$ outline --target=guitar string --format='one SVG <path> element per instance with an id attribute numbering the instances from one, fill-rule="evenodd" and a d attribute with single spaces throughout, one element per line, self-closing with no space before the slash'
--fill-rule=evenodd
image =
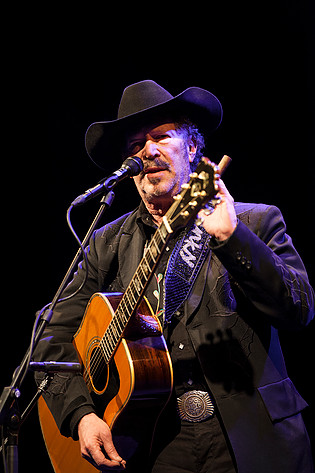
<path id="1" fill-rule="evenodd" d="M 135 301 L 135 306 L 139 301 L 141 292 L 142 292 L 149 278 L 145 275 L 152 271 L 146 257 L 147 251 L 143 257 L 137 269 L 135 274 L 127 288 L 115 312 L 114 316 L 106 329 L 104 334 L 97 347 L 97 348 L 101 347 L 101 350 L 94 350 L 87 365 L 84 370 L 83 376 L 87 385 L 92 389 L 94 389 L 92 379 L 103 362 L 108 364 L 113 354 L 133 311 L 129 293 L 130 292 L 132 297 Z M 159 243 L 165 244 L 166 241 L 161 232 L 164 226 L 160 226 L 152 238 L 149 246 L 151 259 L 153 260 L 153 268 L 156 261 L 151 252 L 151 246 L 155 245 L 159 253 L 157 259 L 160 257 L 162 250 L 160 250 Z M 137 272 L 141 271 L 145 280 L 141 290 L 139 291 L 135 283 L 135 278 L 138 277 L 138 285 L 142 284 L 141 279 Z M 121 320 L 121 316 L 125 317 L 125 313 L 122 309 L 122 304 L 125 304 L 125 309 L 128 313 L 128 317 L 125 321 L 125 327 L 123 324 L 123 320 Z M 118 326 L 121 335 L 115 326 L 116 320 L 122 322 L 123 330 Z M 189 207 L 192 208 L 191 201 L 187 205 L 180 210 L 182 215 Z M 138 293 L 138 298 L 135 298 L 131 288 L 132 284 Z M 175 218 L 168 220 L 169 225 L 171 226 Z M 127 298 L 131 309 L 131 314 L 126 302 Z M 106 352 L 109 345 L 109 356 Z M 166 236 L 170 235 L 168 231 L 165 235 Z M 143 270 L 144 262 L 146 271 Z M 113 339 L 117 338 L 112 345 Z M 157 242 L 157 237 L 159 237 L 159 241 Z M 208 195 L 208 201 L 210 198 Z"/>
<path id="2" fill-rule="evenodd" d="M 92 354 L 89 362 L 84 371 L 83 375 L 86 382 L 93 389 L 93 385 L 91 378 L 95 376 L 99 368 L 103 362 L 108 363 L 112 355 L 121 336 L 119 336 L 112 347 L 112 327 L 118 319 L 122 325 L 126 326 L 131 315 L 130 310 L 126 302 L 126 298 L 131 306 L 129 294 L 130 291 L 132 295 L 131 286 L 133 285 L 138 293 L 138 298 L 134 300 L 136 304 L 148 280 L 147 274 L 151 271 L 151 269 L 145 254 L 141 262 L 138 267 L 134 276 L 126 290 L 124 295 L 117 308 L 115 313 L 115 317 L 110 322 L 103 336 L 98 345 L 102 350 L 95 350 Z M 164 245 L 166 241 L 161 232 L 162 228 L 160 228 L 152 238 L 148 250 L 150 250 L 150 246 L 155 245 L 157 257 L 161 254 L 160 244 Z M 153 256 L 151 251 L 150 251 L 153 267 L 157 260 Z M 122 315 L 125 319 L 125 312 L 129 314 L 123 325 Z M 136 277 L 139 285 L 143 288 L 139 290 L 135 283 Z M 143 284 L 141 279 L 140 272 L 141 271 L 144 282 Z M 120 307 L 125 306 L 125 311 Z M 107 350 L 108 346 L 109 348 L 109 356 Z M 120 329 L 121 334 L 124 331 Z"/>
<path id="3" fill-rule="evenodd" d="M 150 272 L 150 265 L 147 261 L 146 255 L 144 255 L 141 262 L 138 267 L 135 274 L 127 288 L 115 312 L 114 318 L 110 322 L 102 338 L 96 348 L 102 348 L 99 350 L 93 350 L 89 361 L 83 372 L 83 376 L 88 387 L 92 390 L 93 388 L 93 383 L 92 378 L 96 375 L 98 368 L 105 362 L 107 365 L 117 345 L 128 322 L 131 315 L 130 310 L 125 300 L 130 297 L 127 293 L 131 291 L 131 286 L 133 285 L 137 291 L 139 296 L 135 301 L 135 306 L 138 301 L 143 290 L 148 280 L 147 274 Z M 161 253 L 160 246 L 161 244 L 165 244 L 165 239 L 162 235 L 160 229 L 158 229 L 151 241 L 156 247 L 159 253 L 157 255 L 157 259 L 153 258 L 151 252 L 150 253 L 153 263 L 153 267 Z M 121 334 L 112 347 L 112 334 L 110 334 L 112 327 L 116 322 L 117 317 L 123 328 L 123 331 L 119 326 Z M 134 282 L 135 277 L 137 278 L 138 284 L 142 286 L 140 292 Z M 146 267 L 148 271 L 144 272 L 142 264 L 144 260 L 146 263 Z M 110 347 L 109 356 L 105 354 L 109 344 Z M 139 274 L 141 270 L 144 281 L 143 284 L 140 274 Z M 126 319 L 125 310 L 128 313 L 128 317 Z M 121 306 L 126 306 L 124 311 Z M 129 303 L 132 309 L 132 306 L 129 298 Z M 125 324 L 123 319 L 125 319 Z M 115 329 L 117 332 L 117 327 Z"/>
<path id="4" fill-rule="evenodd" d="M 115 324 L 115 319 L 121 313 L 124 317 L 124 312 L 121 311 L 121 307 L 124 303 L 128 313 L 129 311 L 128 307 L 126 303 L 126 298 L 129 299 L 129 303 L 132 308 L 128 294 L 131 290 L 131 286 L 134 281 L 134 276 L 127 288 L 124 295 L 115 312 L 115 317 L 110 322 L 97 348 L 101 346 L 102 350 L 94 350 L 91 356 L 87 367 L 85 368 L 83 376 L 87 384 L 93 389 L 93 383 L 91 379 L 95 376 L 98 369 L 104 361 L 107 365 L 116 347 L 122 334 L 119 337 L 112 347 L 112 324 Z M 140 263 L 135 275 L 141 270 L 145 280 L 142 290 L 143 290 L 148 279 L 147 275 L 150 269 L 150 265 L 147 264 L 146 253 Z M 161 241 L 164 245 L 165 241 L 166 241 L 161 232 L 162 228 L 159 228 L 151 241 L 158 235 L 159 239 L 158 245 Z M 106 361 L 106 350 L 109 344 L 110 352 L 110 355 Z M 189 202 L 186 206 L 181 209 L 181 213 L 185 212 L 189 206 Z M 143 262 L 146 263 L 145 267 L 147 271 L 144 271 L 143 266 L 144 268 Z M 173 223 L 174 219 L 169 221 L 169 225 Z M 125 325 L 126 325 L 131 315 L 129 312 L 129 316 Z M 154 266 L 156 261 L 152 257 Z M 138 302 L 139 297 L 134 301 Z"/>
<path id="5" fill-rule="evenodd" d="M 96 351 L 90 361 L 90 372 L 94 377 L 97 371 L 97 370 L 102 362 L 108 362 L 120 338 L 120 335 L 123 331 L 123 327 L 126 325 L 131 314 L 131 310 L 126 302 L 126 298 L 121 302 L 121 306 L 124 305 L 124 310 L 122 310 L 118 307 L 115 314 L 116 317 L 112 319 L 104 335 L 99 344 L 100 350 Z M 128 301 L 130 306 L 132 307 L 130 295 L 131 293 L 136 304 L 137 302 L 137 298 L 136 300 L 131 290 L 132 285 L 136 290 L 138 294 L 138 298 L 140 297 L 141 289 L 139 290 L 132 279 L 129 287 L 126 292 Z M 125 313 L 126 311 L 128 314 L 127 319 Z M 139 279 L 138 282 L 139 285 Z"/>

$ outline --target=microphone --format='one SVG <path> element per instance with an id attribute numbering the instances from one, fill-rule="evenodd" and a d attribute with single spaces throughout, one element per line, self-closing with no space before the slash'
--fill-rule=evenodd
<path id="1" fill-rule="evenodd" d="M 124 179 L 129 176 L 135 176 L 139 174 L 143 169 L 143 163 L 141 159 L 137 156 L 133 156 L 126 159 L 123 163 L 120 169 L 119 169 L 113 173 L 108 177 L 102 180 L 95 186 L 89 189 L 79 196 L 73 201 L 71 205 L 74 206 L 82 205 L 89 200 L 103 192 L 111 190 L 116 184 Z"/>
<path id="2" fill-rule="evenodd" d="M 81 372 L 82 367 L 80 363 L 64 362 L 60 362 L 50 361 L 48 362 L 30 362 L 29 367 L 30 370 L 35 371 L 39 371 L 48 373 L 67 372 L 77 372 L 75 373 Z"/>

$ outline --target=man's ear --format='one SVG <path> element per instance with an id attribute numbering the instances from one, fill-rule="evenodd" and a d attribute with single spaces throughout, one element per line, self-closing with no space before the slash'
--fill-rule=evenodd
<path id="1" fill-rule="evenodd" d="M 191 136 L 188 140 L 187 144 L 188 146 L 189 162 L 192 163 L 195 157 L 197 151 L 197 147 L 195 142 Z"/>

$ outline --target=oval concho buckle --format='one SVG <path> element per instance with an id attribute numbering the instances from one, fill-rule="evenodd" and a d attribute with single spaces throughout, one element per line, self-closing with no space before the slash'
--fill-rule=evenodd
<path id="1" fill-rule="evenodd" d="M 192 422 L 200 422 L 209 418 L 214 414 L 214 406 L 208 392 L 194 390 L 187 392 L 178 398 L 177 397 L 178 410 L 181 420 Z"/>

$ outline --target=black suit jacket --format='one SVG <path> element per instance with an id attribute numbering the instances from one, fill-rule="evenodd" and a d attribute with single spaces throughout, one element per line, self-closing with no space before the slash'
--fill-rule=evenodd
<path id="1" fill-rule="evenodd" d="M 300 413 L 307 406 L 288 377 L 278 337 L 278 328 L 299 329 L 307 325 L 314 314 L 314 297 L 304 266 L 289 237 L 280 211 L 274 206 L 236 203 L 238 225 L 232 236 L 222 244 L 213 240 L 206 260 L 184 305 L 184 315 L 181 322 L 185 324 L 228 436 L 240 473 L 267 472 L 305 473 L 311 472 L 308 439 Z M 144 235 L 137 221 L 140 212 L 135 211 L 95 232 L 91 240 L 88 252 L 89 264 L 89 279 L 81 291 L 71 300 L 59 304 L 36 352 L 36 359 L 76 361 L 76 354 L 71 341 L 80 323 L 89 297 L 96 291 L 124 291 L 131 279 L 143 254 Z M 83 415 L 93 410 L 93 404 L 82 377 L 57 375 L 45 396 L 62 434 L 75 436 L 75 426 Z M 64 294 L 70 294 L 80 283 L 85 273 L 82 265 Z"/>

